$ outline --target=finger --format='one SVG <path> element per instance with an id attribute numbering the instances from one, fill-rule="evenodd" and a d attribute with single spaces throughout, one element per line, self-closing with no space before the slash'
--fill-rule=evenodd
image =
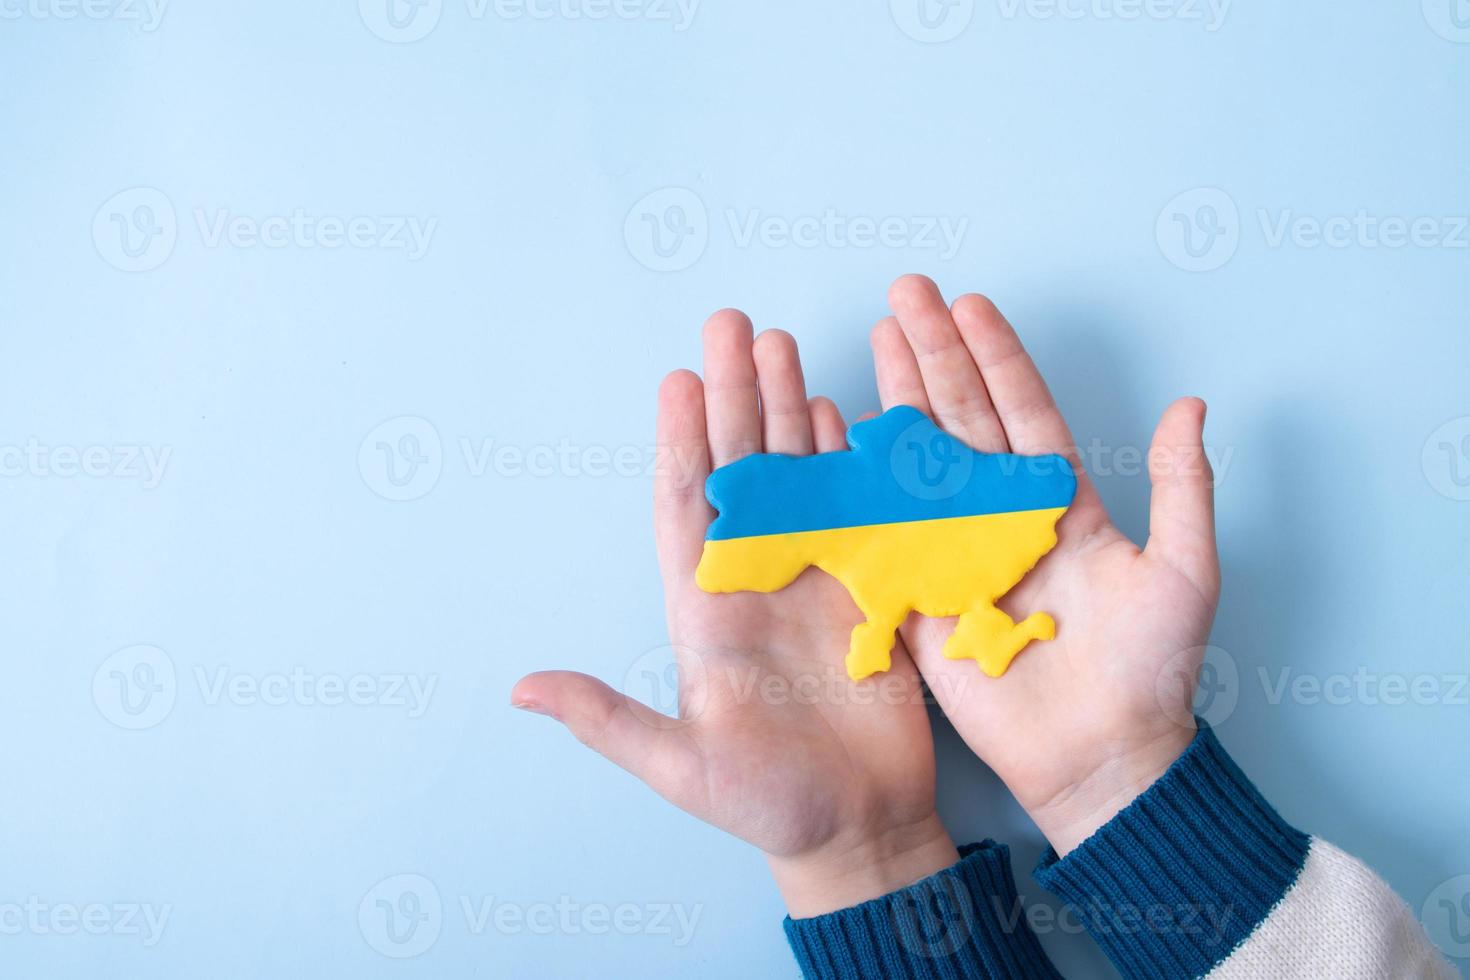
<path id="1" fill-rule="evenodd" d="M 879 321 L 872 330 L 870 337 L 880 403 L 885 410 L 901 404 L 916 408 L 932 417 L 933 411 L 929 401 L 917 360 L 896 318 L 890 316 Z"/>
<path id="2" fill-rule="evenodd" d="M 821 395 L 810 399 L 809 405 L 815 452 L 820 453 L 841 451 L 846 449 L 846 427 L 839 410 L 831 400 Z"/>
<path id="3" fill-rule="evenodd" d="M 1062 452 L 1072 447 L 1073 439 L 1045 383 L 1014 330 L 990 300 L 977 294 L 968 294 L 956 300 L 952 313 L 965 345 L 978 366 L 1012 451 L 1021 454 L 1033 455 Z"/>
<path id="4" fill-rule="evenodd" d="M 741 311 L 727 309 L 715 313 L 706 323 L 704 329 L 704 379 L 708 437 L 713 467 L 719 467 L 761 450 L 761 436 L 756 375 L 752 352 L 752 325 Z"/>
<path id="5" fill-rule="evenodd" d="M 1011 452 L 1023 455 L 1061 454 L 1069 460 L 1079 482 L 1072 512 L 1067 516 L 1064 529 L 1087 533 L 1108 519 L 1098 494 L 1083 468 L 1075 442 L 1047 386 L 1013 328 L 989 299 L 975 293 L 958 298 L 951 311 L 965 344 L 979 368 L 1001 423 Z"/>
<path id="6" fill-rule="evenodd" d="M 796 342 L 790 334 L 780 330 L 765 330 L 755 339 L 752 352 L 757 376 L 764 452 L 809 456 L 813 450 L 813 434 L 808 409 L 805 385 Z"/>
<path id="7" fill-rule="evenodd" d="M 1154 436 L 1148 459 L 1152 491 L 1150 507 L 1150 534 L 1145 553 L 1169 564 L 1191 580 L 1208 598 L 1219 592 L 1219 573 L 1214 524 L 1213 473 L 1202 442 L 1206 405 L 1198 398 L 1185 398 L 1176 401 L 1165 410 Z"/>
<path id="8" fill-rule="evenodd" d="M 680 807 L 689 802 L 692 788 L 702 785 L 703 759 L 688 731 L 689 723 L 665 716 L 617 692 L 592 676 L 568 671 L 542 671 L 525 676 L 516 685 L 510 697 L 513 706 L 552 717 L 563 724 L 579 741 L 634 775 Z"/>
<path id="9" fill-rule="evenodd" d="M 709 472 L 709 452 L 706 440 L 704 389 L 698 376 L 688 370 L 679 370 L 668 375 L 660 385 L 656 433 L 657 451 L 654 486 L 655 534 L 660 564 L 667 582 L 692 577 L 702 551 L 704 534 L 714 514 L 704 496 L 705 482 Z"/>
<path id="10" fill-rule="evenodd" d="M 937 421 L 946 429 L 959 436 L 976 449 L 987 452 L 1001 452 L 1007 448 L 1006 435 L 981 375 L 936 285 L 925 276 L 907 275 L 898 279 L 889 290 L 889 301 L 915 356 Z"/>

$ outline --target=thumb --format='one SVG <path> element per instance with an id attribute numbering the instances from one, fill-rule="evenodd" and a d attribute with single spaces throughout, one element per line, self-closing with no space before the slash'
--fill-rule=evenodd
<path id="1" fill-rule="evenodd" d="M 618 692 L 594 677 L 571 671 L 541 671 L 525 676 L 514 686 L 510 703 L 518 708 L 544 714 L 561 722 L 579 741 L 644 781 L 658 793 L 681 807 L 690 787 L 699 785 L 704 763 L 686 722 L 662 714 Z"/>
<path id="2" fill-rule="evenodd" d="M 1153 437 L 1148 459 L 1151 486 L 1150 533 L 1145 553 L 1172 566 L 1192 581 L 1208 597 L 1216 594 L 1220 584 L 1214 525 L 1213 474 L 1201 440 L 1207 405 L 1199 398 L 1181 398 L 1166 408 Z"/>

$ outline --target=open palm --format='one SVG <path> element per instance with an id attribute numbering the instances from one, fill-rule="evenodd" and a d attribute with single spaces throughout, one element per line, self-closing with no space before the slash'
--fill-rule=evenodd
<path id="1" fill-rule="evenodd" d="M 1153 486 L 1149 542 L 1142 550 L 1114 527 L 1080 462 L 1072 435 L 1014 330 L 986 298 L 967 294 L 948 307 L 933 282 L 920 276 L 906 276 L 889 290 L 894 313 L 874 327 L 872 342 L 882 404 L 911 404 L 978 451 L 1067 455 L 1079 477 L 1076 500 L 1058 525 L 1058 544 L 1001 603 L 1015 619 L 1042 610 L 1056 618 L 1057 637 L 1028 647 L 1000 679 L 984 678 L 971 660 L 947 661 L 939 652 L 954 622 L 913 617 L 900 632 L 939 703 L 971 748 L 993 767 L 1061 853 L 1073 848 L 1161 774 L 1194 734 L 1189 704 L 1220 591 L 1210 471 L 1202 449 L 1203 402 L 1183 398 L 1167 408 L 1154 436 L 1148 462 Z"/>
<path id="2" fill-rule="evenodd" d="M 900 648 L 890 673 L 853 685 L 842 670 L 851 630 L 862 618 L 840 584 L 814 569 L 777 594 L 709 595 L 695 587 L 694 572 L 713 513 L 704 497 L 705 477 L 716 467 L 761 450 L 799 455 L 845 449 L 844 422 L 829 399 L 807 399 L 796 345 L 788 334 L 769 330 L 753 341 L 750 320 L 736 311 L 721 311 L 705 325 L 705 378 L 680 370 L 664 379 L 659 395 L 655 522 L 670 633 L 680 671 L 680 718 L 671 720 L 583 674 L 556 671 L 531 674 L 516 685 L 513 702 L 559 718 L 580 740 L 636 775 L 681 808 L 748 841 L 766 852 L 793 914 L 814 914 L 883 894 L 953 863 L 957 853 L 935 814 L 933 747 L 918 671 Z"/>

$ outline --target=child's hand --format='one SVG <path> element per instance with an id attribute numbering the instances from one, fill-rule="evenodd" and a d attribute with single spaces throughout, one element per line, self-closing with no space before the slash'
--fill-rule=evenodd
<path id="1" fill-rule="evenodd" d="M 668 375 L 659 392 L 658 439 L 661 457 L 655 489 L 657 547 L 664 579 L 669 633 L 680 660 L 680 720 L 668 719 L 584 674 L 543 671 L 520 680 L 512 703 L 556 717 L 587 745 L 639 777 L 675 805 L 757 846 L 766 853 L 793 916 L 817 915 L 886 894 L 955 863 L 957 851 L 935 814 L 934 752 L 917 670 L 903 649 L 894 650 L 892 671 L 854 686 L 842 670 L 851 630 L 861 619 L 841 584 L 814 569 L 777 594 L 708 595 L 696 588 L 694 574 L 712 512 L 702 492 L 710 469 L 759 451 L 804 454 L 845 449 L 843 420 L 829 399 L 807 399 L 795 342 L 785 332 L 766 331 L 753 346 L 750 320 L 737 311 L 721 311 L 705 324 L 705 381 L 687 370 Z"/>
<path id="2" fill-rule="evenodd" d="M 1141 551 L 1112 525 L 1079 460 L 1074 441 L 1039 374 L 1010 325 L 984 296 L 964 295 L 949 309 L 931 280 L 908 275 L 889 290 L 893 316 L 878 323 L 871 335 L 882 406 L 909 404 L 930 414 L 945 429 L 979 451 L 1066 455 L 1078 475 L 1076 502 L 1058 525 L 1059 544 L 1000 604 L 1017 619 L 1036 611 L 1049 612 L 1057 622 L 1057 639 L 1028 646 L 1000 679 L 985 678 L 971 660 L 949 661 L 939 654 L 953 621 L 911 619 L 901 633 L 939 702 L 965 740 L 1004 780 L 1059 853 L 1065 854 L 1124 807 L 1175 760 L 1194 735 L 1189 702 L 1218 599 L 1219 572 L 1214 535 L 1212 477 L 1202 450 L 1203 402 L 1182 398 L 1167 409 L 1154 435 L 1149 464 L 1153 490 L 1148 546 Z"/>

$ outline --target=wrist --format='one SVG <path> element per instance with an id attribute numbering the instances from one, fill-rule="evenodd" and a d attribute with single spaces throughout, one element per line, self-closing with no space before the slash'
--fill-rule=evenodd
<path id="1" fill-rule="evenodd" d="M 1104 755 L 1083 774 L 1045 803 L 1027 810 L 1031 817 L 1058 855 L 1063 856 L 1076 848 L 1112 819 L 1159 779 L 1181 756 L 1193 740 L 1196 730 L 1192 720 L 1188 726 L 1169 725 L 1150 737 L 1125 740 L 1122 746 Z"/>
<path id="2" fill-rule="evenodd" d="M 958 850 L 935 812 L 918 822 L 851 839 L 837 838 L 808 854 L 792 856 L 766 856 L 791 918 L 809 918 L 848 908 L 904 888 L 955 864 L 959 859 Z"/>

